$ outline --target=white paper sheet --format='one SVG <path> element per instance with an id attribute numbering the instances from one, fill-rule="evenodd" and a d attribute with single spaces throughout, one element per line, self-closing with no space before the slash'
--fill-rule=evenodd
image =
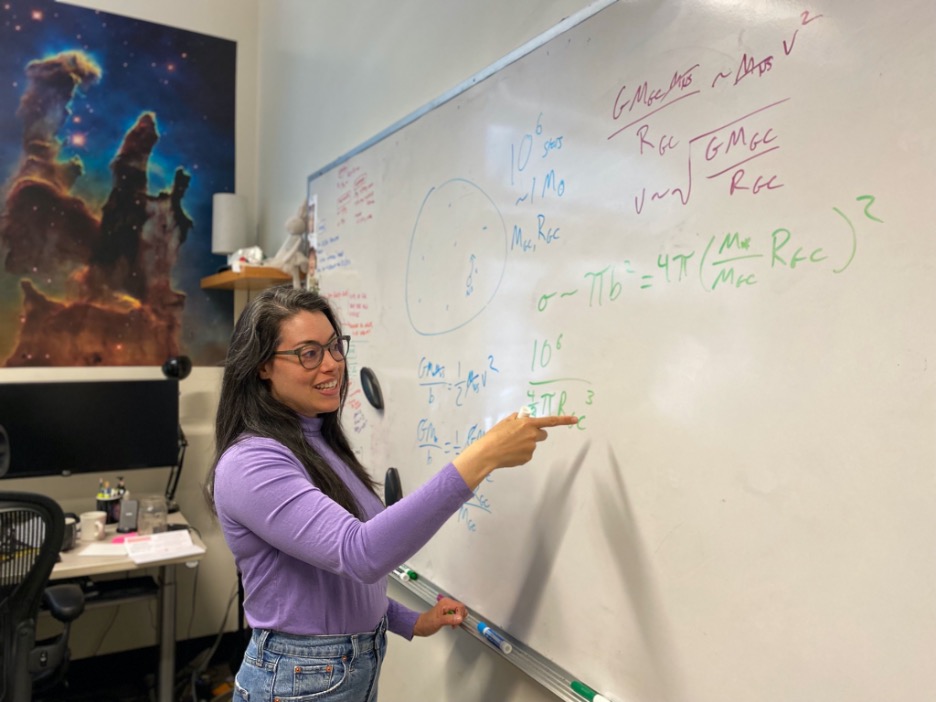
<path id="1" fill-rule="evenodd" d="M 205 553 L 205 549 L 194 544 L 188 531 L 177 530 L 148 535 L 139 535 L 126 538 L 122 546 L 133 561 L 138 564 Z"/>

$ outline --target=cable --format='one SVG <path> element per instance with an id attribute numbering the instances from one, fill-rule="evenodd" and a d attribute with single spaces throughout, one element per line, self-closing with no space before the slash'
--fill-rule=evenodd
<path id="1" fill-rule="evenodd" d="M 192 607 L 191 608 L 186 639 L 191 639 L 191 633 L 194 617 L 197 586 L 200 569 L 196 568 L 194 573 L 191 598 Z"/>
<path id="2" fill-rule="evenodd" d="M 121 609 L 120 604 L 113 607 L 114 612 L 111 617 L 111 619 L 97 643 L 92 654 L 92 658 L 97 656 L 103 643 L 113 626 Z"/>
<path id="3" fill-rule="evenodd" d="M 192 673 L 191 680 L 191 694 L 192 702 L 198 702 L 196 682 L 201 673 L 206 670 L 218 647 L 222 638 L 231 609 L 231 607 L 235 600 L 237 592 L 236 584 L 231 593 L 221 625 L 220 629 L 202 664 L 196 666 Z"/>
<path id="4" fill-rule="evenodd" d="M 172 466 L 165 490 L 165 496 L 170 512 L 178 511 L 178 506 L 175 500 L 175 495 L 183 468 L 184 460 L 188 442 L 180 422 L 178 428 L 178 436 L 179 448 L 176 465 Z"/>

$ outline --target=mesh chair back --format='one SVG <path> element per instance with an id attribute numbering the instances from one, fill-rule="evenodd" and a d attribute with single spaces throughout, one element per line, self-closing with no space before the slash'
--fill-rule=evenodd
<path id="1" fill-rule="evenodd" d="M 0 491 L 0 662 L 0 702 L 27 702 L 31 695 L 31 679 L 28 667 L 28 656 L 35 643 L 36 622 L 44 590 L 57 559 L 64 537 L 64 515 L 58 504 L 46 496 L 30 493 Z"/>

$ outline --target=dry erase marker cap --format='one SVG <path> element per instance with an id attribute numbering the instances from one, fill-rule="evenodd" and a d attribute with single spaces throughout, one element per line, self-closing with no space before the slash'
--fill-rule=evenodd
<path id="1" fill-rule="evenodd" d="M 590 702 L 611 702 L 607 698 L 600 694 L 583 683 L 576 681 L 572 681 L 570 684 L 572 690 Z"/>
<path id="2" fill-rule="evenodd" d="M 407 569 L 401 569 L 399 573 L 400 578 L 405 581 L 415 581 L 418 579 L 418 575 L 415 571 Z"/>

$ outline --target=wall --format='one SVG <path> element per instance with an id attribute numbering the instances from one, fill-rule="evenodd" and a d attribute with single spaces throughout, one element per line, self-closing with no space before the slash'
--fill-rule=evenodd
<path id="1" fill-rule="evenodd" d="M 371 0 L 354 4 L 304 0 L 264 0 L 260 7 L 260 127 L 259 186 L 261 243 L 267 253 L 275 252 L 285 236 L 283 222 L 295 212 L 305 197 L 307 176 L 496 61 L 588 4 L 586 0 L 442 2 L 389 3 Z M 443 631 L 434 637 L 408 643 L 393 636 L 381 686 L 381 698 L 469 702 L 508 699 L 517 702 L 546 702 L 556 698 L 462 632 Z M 417 610 L 425 607 L 391 582 L 391 595 Z"/>
<path id="2" fill-rule="evenodd" d="M 236 577 L 232 559 L 218 527 L 206 509 L 201 494 L 201 484 L 209 468 L 213 450 L 213 425 L 221 374 L 219 368 L 197 367 L 180 386 L 181 423 L 189 441 L 183 472 L 176 496 L 182 511 L 203 536 L 209 551 L 197 570 L 179 569 L 178 582 L 177 632 L 179 640 L 215 635 L 221 626 Z M 254 216 L 256 198 L 257 148 L 257 0 L 205 0 L 195 3 L 178 0 L 162 0 L 159 4 L 142 0 L 76 0 L 73 4 L 207 34 L 237 41 L 236 190 L 248 195 L 250 215 Z M 156 644 L 156 604 L 137 603 L 114 608 L 99 608 L 88 612 L 74 626 L 71 642 L 74 658 Z M 41 491 L 59 500 L 66 511 L 83 511 L 90 508 L 99 476 L 89 475 L 60 478 L 3 481 L 4 489 Z M 159 368 L 111 368 L 91 369 L 0 369 L 0 381 L 39 380 L 162 378 Z M 169 473 L 164 469 L 136 471 L 125 476 L 131 491 L 162 493 Z M 236 621 L 236 604 L 232 609 L 226 630 L 232 630 Z"/>

